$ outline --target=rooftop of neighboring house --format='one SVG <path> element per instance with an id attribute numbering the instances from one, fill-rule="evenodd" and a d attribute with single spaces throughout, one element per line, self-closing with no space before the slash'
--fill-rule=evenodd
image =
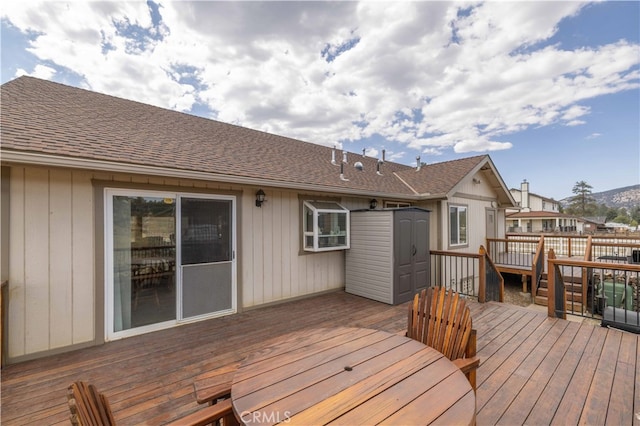
<path id="1" fill-rule="evenodd" d="M 108 170 L 116 165 L 123 171 L 160 174 L 191 173 L 205 179 L 242 183 L 265 184 L 278 187 L 314 189 L 338 193 L 363 193 L 417 199 L 443 198 L 450 194 L 463 179 L 476 173 L 484 174 L 493 187 L 502 188 L 498 193 L 499 203 L 510 207 L 514 201 L 488 154 L 418 167 L 414 167 L 348 152 L 343 164 L 343 151 L 328 147 L 191 115 L 31 77 L 21 77 L 2 85 L 0 125 L 2 161 L 29 162 Z M 355 167 L 356 161 L 362 164 L 362 170 Z"/>
<path id="2" fill-rule="evenodd" d="M 552 198 L 551 198 L 534 193 L 530 192 L 529 191 L 529 195 L 532 196 L 537 197 L 545 201 L 556 203 L 558 203 L 558 201 Z M 514 188 L 510 188 L 509 191 L 513 194 L 517 193 L 521 194 L 523 190 Z"/>
<path id="3" fill-rule="evenodd" d="M 573 218 L 584 221 L 584 219 L 574 216 L 562 213 L 550 211 L 528 211 L 526 212 L 519 212 L 507 214 L 506 218 L 509 219 L 538 219 L 561 218 Z"/>

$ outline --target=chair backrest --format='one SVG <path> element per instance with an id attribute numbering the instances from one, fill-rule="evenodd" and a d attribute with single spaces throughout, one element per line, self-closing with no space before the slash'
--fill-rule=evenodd
<path id="1" fill-rule="evenodd" d="M 71 413 L 70 420 L 73 425 L 86 426 L 115 426 L 115 421 L 107 399 L 102 393 L 98 392 L 94 385 L 88 384 L 82 381 L 78 381 L 71 384 L 68 389 L 68 402 Z"/>
<path id="2" fill-rule="evenodd" d="M 451 360 L 459 359 L 464 357 L 472 330 L 472 321 L 470 311 L 464 300 L 456 292 L 440 287 L 430 287 L 415 295 L 413 302 L 409 306 L 407 336 L 423 343 L 441 352 Z"/>

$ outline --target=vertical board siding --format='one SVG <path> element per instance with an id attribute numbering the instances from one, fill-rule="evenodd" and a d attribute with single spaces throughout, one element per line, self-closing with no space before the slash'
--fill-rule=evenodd
<path id="1" fill-rule="evenodd" d="M 104 287 L 100 277 L 95 278 L 96 264 L 104 259 L 96 259 L 95 235 L 103 230 L 95 230 L 95 206 L 93 181 L 135 183 L 142 188 L 146 185 L 167 185 L 188 188 L 205 188 L 212 193 L 219 191 L 242 191 L 238 220 L 238 264 L 239 306 L 250 307 L 344 287 L 344 250 L 319 253 L 301 253 L 301 231 L 300 202 L 297 192 L 265 188 L 267 202 L 260 208 L 255 207 L 255 193 L 259 188 L 203 182 L 53 168 L 11 167 L 9 187 L 10 204 L 9 281 L 8 355 L 10 359 L 68 346 L 102 340 L 103 331 L 95 329 L 102 321 L 104 298 Z"/>
<path id="2" fill-rule="evenodd" d="M 49 348 L 55 348 L 67 346 L 73 344 L 73 315 L 69 315 L 73 308 L 73 281 L 72 277 L 73 265 L 73 250 L 72 237 L 73 215 L 68 213 L 72 210 L 72 183 L 70 171 L 52 170 L 49 176 L 49 194 L 50 200 L 49 205 L 50 209 L 49 214 L 49 251 L 50 273 L 49 282 L 54 285 L 50 286 L 50 319 L 49 323 L 51 340 Z"/>
<path id="3" fill-rule="evenodd" d="M 25 210 L 25 168 L 12 167 L 10 171 L 10 214 L 9 218 L 10 224 L 9 247 L 10 254 L 9 259 L 9 278 L 7 334 L 7 354 L 9 358 L 25 355 L 26 304 L 25 267 L 25 223 L 26 219 Z"/>
<path id="4" fill-rule="evenodd" d="M 93 176 L 90 172 L 74 171 L 72 177 L 72 193 L 71 222 L 73 226 L 72 233 L 72 256 L 73 274 L 72 278 L 73 298 L 73 344 L 91 341 L 95 338 L 96 328 L 95 324 L 96 290 L 98 286 L 95 283 L 95 262 L 102 262 L 102 259 L 94 259 L 96 251 L 94 237 L 96 232 L 94 218 L 94 194 L 91 180 Z M 104 303 L 104 297 L 100 294 L 99 302 Z M 104 232 L 102 229 L 97 232 Z M 105 290 L 100 286 L 101 291 Z"/>
<path id="5" fill-rule="evenodd" d="M 391 304 L 393 300 L 393 213 L 389 211 L 372 214 L 359 214 L 355 213 L 351 215 L 351 250 L 347 251 L 346 257 L 345 274 L 347 292 Z"/>
<path id="6" fill-rule="evenodd" d="M 50 292 L 49 283 L 50 279 L 49 238 L 49 172 L 44 169 L 33 169 L 26 169 L 25 178 L 25 209 L 24 213 L 26 218 L 25 229 L 25 277 L 24 281 L 26 304 L 25 345 L 24 352 L 33 353 L 49 349 Z"/>

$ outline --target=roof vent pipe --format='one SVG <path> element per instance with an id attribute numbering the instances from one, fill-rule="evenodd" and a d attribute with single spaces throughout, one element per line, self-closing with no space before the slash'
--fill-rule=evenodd
<path id="1" fill-rule="evenodd" d="M 347 158 L 347 152 L 345 151 L 343 151 L 343 163 L 348 163 Z"/>
<path id="2" fill-rule="evenodd" d="M 383 161 L 382 160 L 378 160 L 377 165 L 377 169 L 376 173 L 377 175 L 381 175 L 382 177 L 382 174 L 380 170 L 380 167 L 382 163 L 383 165 Z"/>
<path id="3" fill-rule="evenodd" d="M 344 163 L 339 165 L 341 169 L 340 172 L 340 180 L 345 181 L 349 181 L 349 179 L 345 178 L 344 175 Z"/>
<path id="4" fill-rule="evenodd" d="M 338 165 L 338 163 L 336 161 L 336 153 L 335 144 L 332 150 L 332 157 L 331 164 L 334 165 Z"/>
<path id="5" fill-rule="evenodd" d="M 366 148 L 363 148 L 362 152 L 362 156 L 365 157 L 366 155 Z"/>
<path id="6" fill-rule="evenodd" d="M 385 153 L 386 153 L 385 149 L 382 149 L 382 162 L 386 161 L 385 158 Z"/>
<path id="7" fill-rule="evenodd" d="M 417 164 L 416 169 L 416 171 L 419 171 L 421 168 L 420 156 L 417 156 L 416 159 Z"/>

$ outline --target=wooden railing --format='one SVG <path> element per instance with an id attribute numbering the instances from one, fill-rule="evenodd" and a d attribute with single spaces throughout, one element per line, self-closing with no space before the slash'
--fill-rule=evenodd
<path id="1" fill-rule="evenodd" d="M 430 250 L 431 262 L 431 284 L 441 286 L 452 289 L 461 294 L 475 298 L 482 303 L 488 301 L 503 301 L 504 291 L 504 280 L 482 246 L 481 246 L 478 253 L 468 253 L 453 251 Z"/>
<path id="2" fill-rule="evenodd" d="M 532 295 L 534 298 L 544 272 L 545 236 L 525 236 L 521 238 L 507 238 L 503 239 L 493 238 L 487 238 L 488 253 L 496 266 L 503 273 L 522 274 L 523 278 L 523 292 L 527 292 L 527 282 L 526 277 L 530 274 L 532 285 Z"/>
<path id="3" fill-rule="evenodd" d="M 504 279 L 484 247 L 485 246 L 480 246 L 479 253 L 481 257 L 480 261 L 481 275 L 485 277 L 485 279 L 480 281 L 480 295 L 485 295 L 485 299 L 479 300 L 480 302 L 491 301 L 495 301 L 504 302 Z"/>
<path id="4" fill-rule="evenodd" d="M 588 251 L 588 245 L 589 241 L 605 246 L 611 246 L 631 244 L 632 245 L 640 245 L 640 238 L 631 236 L 621 236 L 595 235 L 591 236 L 581 235 L 559 235 L 541 234 L 545 239 L 545 245 L 548 250 L 553 249 L 557 257 L 584 257 Z M 524 234 L 517 234 L 509 233 L 505 238 L 509 240 L 530 240 L 540 238 L 536 235 Z"/>
<path id="5" fill-rule="evenodd" d="M 548 253 L 548 315 L 553 317 L 566 318 L 567 314 L 601 320 L 603 324 L 625 329 L 629 331 L 640 332 L 640 265 L 623 263 L 609 263 L 570 259 L 566 258 L 557 258 L 553 249 Z M 575 298 L 572 292 L 575 287 L 567 284 L 567 276 L 581 277 L 583 303 L 574 303 Z"/>
<path id="6" fill-rule="evenodd" d="M 636 263 L 640 264 L 640 241 L 633 241 L 629 240 L 625 243 L 602 241 L 595 241 L 590 237 L 588 240 L 584 256 L 584 261 L 594 261 L 610 263 Z"/>

